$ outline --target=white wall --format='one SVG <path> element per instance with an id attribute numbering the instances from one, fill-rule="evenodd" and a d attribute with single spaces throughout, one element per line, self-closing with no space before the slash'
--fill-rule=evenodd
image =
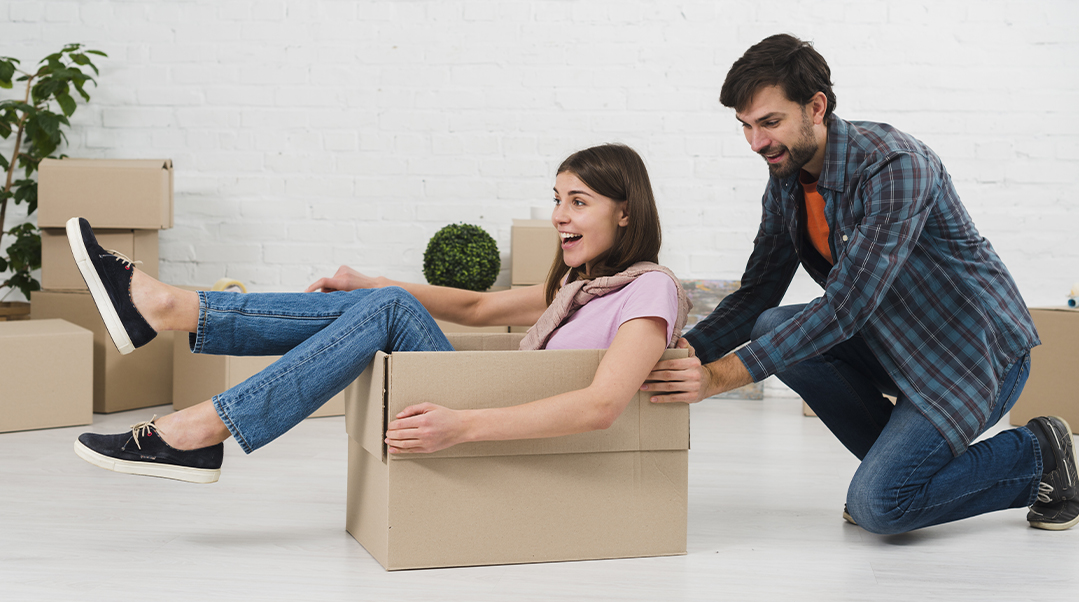
<path id="1" fill-rule="evenodd" d="M 683 277 L 738 279 L 750 249 L 766 174 L 764 162 L 749 151 L 731 111 L 717 104 L 718 91 L 729 65 L 750 45 L 775 32 L 789 32 L 813 41 L 831 64 L 841 117 L 887 121 L 927 141 L 943 158 L 981 232 L 994 242 L 1030 304 L 1058 304 L 1079 275 L 1079 204 L 1074 199 L 1079 185 L 1079 4 L 1068 0 L 1021 2 L 983 0 L 702 2 L 469 1 L 201 0 L 94 1 L 4 0 L 0 3 L 0 53 L 30 64 L 74 40 L 107 52 L 91 103 L 78 109 L 69 135 L 69 156 L 174 159 L 176 167 L 176 228 L 162 234 L 163 279 L 181 284 L 206 284 L 226 275 L 247 282 L 253 290 L 296 290 L 344 263 L 372 273 L 421 281 L 422 254 L 429 236 L 448 222 L 479 223 L 495 236 L 507 260 L 511 218 L 528 218 L 530 206 L 548 206 L 554 169 L 568 153 L 588 145 L 618 140 L 639 149 L 650 167 L 667 236 L 662 260 Z M 820 289 L 802 277 L 790 297 L 808 300 Z"/>

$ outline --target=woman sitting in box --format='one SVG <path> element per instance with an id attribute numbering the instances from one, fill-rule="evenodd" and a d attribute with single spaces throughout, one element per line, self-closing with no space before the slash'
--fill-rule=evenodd
<path id="1" fill-rule="evenodd" d="M 75 444 L 76 454 L 94 465 L 119 472 L 207 483 L 219 479 L 224 440 L 231 435 L 248 454 L 288 431 L 357 378 L 378 351 L 453 351 L 433 317 L 465 325 L 535 325 L 522 342 L 521 349 L 608 349 L 589 387 L 511 407 L 476 410 L 451 410 L 430 402 L 406 407 L 388 426 L 385 440 L 391 453 L 434 452 L 462 442 L 551 437 L 610 427 L 632 399 L 665 349 L 674 343 L 685 323 L 689 304 L 674 274 L 657 264 L 662 232 L 644 161 L 631 149 L 621 145 L 604 145 L 575 152 L 560 165 L 555 181 L 552 220 L 562 241 L 545 286 L 484 293 L 368 277 L 346 267 L 312 284 L 306 293 L 189 292 L 158 282 L 98 245 L 87 220 L 73 217 L 66 226 L 72 252 L 117 348 L 127 354 L 165 329 L 190 332 L 192 352 L 231 355 L 280 355 L 284 357 L 245 382 L 190 408 L 133 426 L 130 432 L 114 435 L 83 433 Z"/>

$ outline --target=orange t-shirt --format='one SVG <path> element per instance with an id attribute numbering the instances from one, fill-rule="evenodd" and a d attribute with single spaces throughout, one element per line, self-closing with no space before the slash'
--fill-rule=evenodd
<path id="1" fill-rule="evenodd" d="M 834 263 L 829 244 L 830 231 L 824 213 L 825 201 L 816 188 L 817 180 L 806 171 L 802 170 L 799 176 L 799 181 L 803 188 L 806 208 L 806 221 L 805 225 L 806 233 L 812 245 L 830 264 Z"/>

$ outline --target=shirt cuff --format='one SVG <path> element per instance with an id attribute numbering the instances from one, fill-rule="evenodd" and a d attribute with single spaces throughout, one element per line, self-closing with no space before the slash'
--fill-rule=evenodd
<path id="1" fill-rule="evenodd" d="M 764 347 L 756 341 L 752 341 L 740 349 L 735 352 L 735 356 L 743 363 L 753 379 L 754 382 L 760 382 L 777 371 L 777 366 L 769 355 Z"/>

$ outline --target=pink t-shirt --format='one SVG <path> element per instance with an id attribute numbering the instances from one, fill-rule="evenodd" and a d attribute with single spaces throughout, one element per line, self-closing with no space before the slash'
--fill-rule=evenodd
<path id="1" fill-rule="evenodd" d="M 666 321 L 667 340 L 670 341 L 678 311 L 678 297 L 674 282 L 663 272 L 649 272 L 640 276 L 622 289 L 591 300 L 577 311 L 553 333 L 546 344 L 545 349 L 606 349 L 611 345 L 619 327 L 628 320 L 644 317 L 657 317 Z"/>

